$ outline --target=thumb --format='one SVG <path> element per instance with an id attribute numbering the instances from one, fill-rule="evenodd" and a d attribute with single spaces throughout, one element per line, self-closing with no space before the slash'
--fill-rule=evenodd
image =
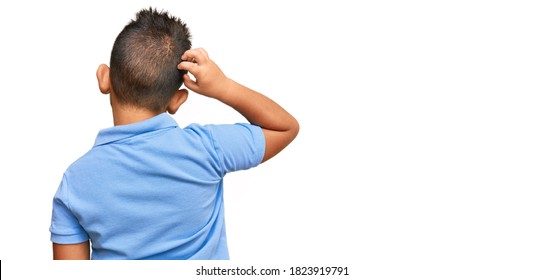
<path id="1" fill-rule="evenodd" d="M 197 83 L 195 81 L 191 80 L 190 76 L 188 74 L 184 74 L 183 77 L 183 81 L 186 87 L 191 90 L 195 92 L 198 92 L 199 87 Z"/>

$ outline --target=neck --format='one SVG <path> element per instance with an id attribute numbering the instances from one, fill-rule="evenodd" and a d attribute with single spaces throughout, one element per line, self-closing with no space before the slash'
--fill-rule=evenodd
<path id="1" fill-rule="evenodd" d="M 115 126 L 121 125 L 125 125 L 143 121 L 158 115 L 158 113 L 155 113 L 146 109 L 129 106 L 121 106 L 112 106 L 112 110 L 114 122 Z"/>

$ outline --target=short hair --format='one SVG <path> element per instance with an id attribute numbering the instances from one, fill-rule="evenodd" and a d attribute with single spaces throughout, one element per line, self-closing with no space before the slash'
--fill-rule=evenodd
<path id="1" fill-rule="evenodd" d="M 183 82 L 183 75 L 186 71 L 178 70 L 177 66 L 181 61 L 182 54 L 191 48 L 191 35 L 186 23 L 164 11 L 160 12 L 153 8 L 148 8 L 138 12 L 135 19 L 130 21 L 118 35 L 112 49 L 110 61 L 110 77 L 112 89 L 120 104 L 135 106 L 157 112 L 163 111 L 174 94 L 181 86 Z"/>

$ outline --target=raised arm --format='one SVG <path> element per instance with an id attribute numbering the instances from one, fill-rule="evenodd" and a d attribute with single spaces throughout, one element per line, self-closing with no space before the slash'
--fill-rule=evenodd
<path id="1" fill-rule="evenodd" d="M 177 66 L 181 70 L 187 70 L 195 77 L 195 81 L 191 80 L 188 74 L 184 75 L 184 82 L 187 88 L 195 92 L 208 97 L 216 99 L 233 108 L 246 118 L 250 123 L 261 127 L 263 131 L 266 143 L 265 153 L 262 162 L 264 162 L 273 157 L 286 147 L 297 136 L 299 129 L 299 125 L 296 119 L 279 105 L 275 102 L 264 95 L 242 85 L 226 77 L 221 70 L 209 57 L 207 53 L 204 49 L 199 48 L 186 51 L 182 57 L 182 62 Z"/>

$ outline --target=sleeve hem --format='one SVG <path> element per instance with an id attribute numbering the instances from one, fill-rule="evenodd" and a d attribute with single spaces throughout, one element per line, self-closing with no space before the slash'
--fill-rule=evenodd
<path id="1" fill-rule="evenodd" d="M 51 237 L 50 239 L 53 243 L 62 244 L 75 244 L 84 242 L 90 239 L 89 238 L 89 237 L 84 234 L 63 235 L 51 233 Z"/>

